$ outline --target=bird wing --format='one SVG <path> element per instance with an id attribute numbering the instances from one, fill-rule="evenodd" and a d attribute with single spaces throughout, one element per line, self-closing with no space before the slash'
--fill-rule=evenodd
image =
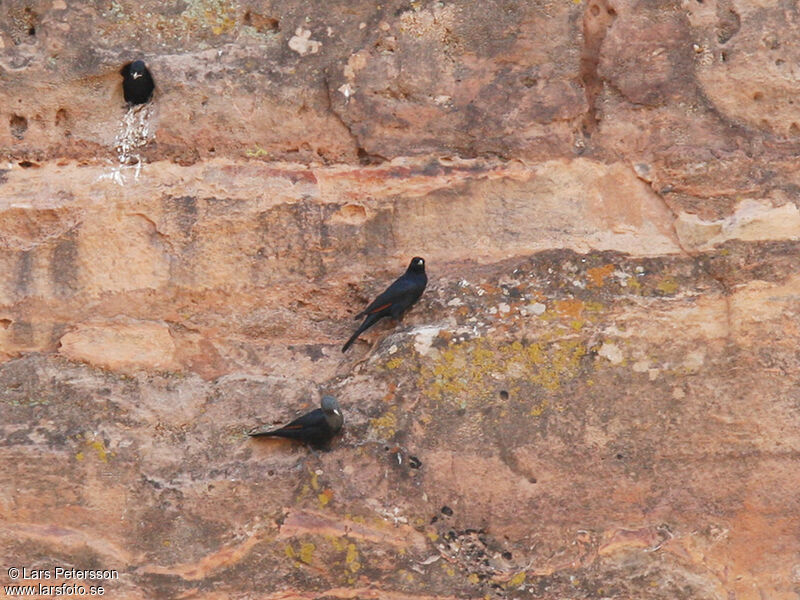
<path id="1" fill-rule="evenodd" d="M 323 411 L 319 408 L 317 408 L 308 413 L 301 416 L 292 421 L 280 429 L 289 431 L 306 429 L 312 427 L 316 427 L 325 422 L 325 417 Z"/>
<path id="2" fill-rule="evenodd" d="M 404 298 L 408 292 L 416 289 L 416 283 L 408 277 L 402 276 L 394 282 L 371 303 L 359 316 L 374 314 L 391 307 L 396 302 Z"/>

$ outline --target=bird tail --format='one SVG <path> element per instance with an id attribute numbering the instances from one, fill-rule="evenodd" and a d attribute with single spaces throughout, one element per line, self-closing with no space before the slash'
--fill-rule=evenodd
<path id="1" fill-rule="evenodd" d="M 259 428 L 256 428 L 248 432 L 248 436 L 255 437 L 264 437 L 279 436 L 278 430 L 269 430 L 267 431 L 259 430 Z"/>
<path id="2" fill-rule="evenodd" d="M 348 340 L 343 347 L 342 350 L 343 353 L 347 351 L 351 345 L 355 342 L 359 335 L 369 328 L 378 320 L 374 318 L 374 315 L 368 315 L 364 322 L 362 324 Z"/>
<path id="3" fill-rule="evenodd" d="M 344 345 L 342 348 L 342 353 L 346 352 L 349 348 L 355 341 L 363 330 L 360 326 L 359 328 L 348 340 Z"/>

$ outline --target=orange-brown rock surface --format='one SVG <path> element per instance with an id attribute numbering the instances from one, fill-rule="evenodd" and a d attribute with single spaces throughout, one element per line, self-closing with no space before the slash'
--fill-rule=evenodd
<path id="1" fill-rule="evenodd" d="M 413 600 L 456 598 L 791 600 L 800 596 L 800 124 L 796 71 L 800 15 L 795 4 L 768 0 L 401 1 L 209 0 L 11 0 L 0 3 L 0 396 L 0 584 L 12 583 L 7 569 L 115 569 L 119 577 L 101 582 L 113 598 L 363 598 Z M 427 258 L 429 290 L 400 324 L 382 322 L 344 355 L 339 350 L 356 325 L 351 318 L 416 255 Z M 346 414 L 345 432 L 328 453 L 314 454 L 287 442 L 250 440 L 244 432 L 255 425 L 285 421 L 317 404 L 322 393 L 336 394 Z M 158 85 L 152 105 L 126 113 L 118 70 L 123 62 L 142 56 Z"/>

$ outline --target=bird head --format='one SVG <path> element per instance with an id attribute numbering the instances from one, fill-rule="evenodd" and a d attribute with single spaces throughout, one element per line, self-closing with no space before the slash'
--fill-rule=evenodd
<path id="1" fill-rule="evenodd" d="M 425 273 L 425 260 L 420 257 L 414 257 L 411 261 L 408 268 L 409 271 L 420 273 Z"/>
<path id="2" fill-rule="evenodd" d="M 339 405 L 337 401 L 334 397 L 330 396 L 324 396 L 321 401 L 321 410 L 328 415 L 336 415 L 341 416 L 341 411 Z"/>
<path id="3" fill-rule="evenodd" d="M 130 64 L 130 74 L 133 79 L 137 79 L 144 76 L 146 69 L 144 61 L 140 60 L 136 60 Z"/>

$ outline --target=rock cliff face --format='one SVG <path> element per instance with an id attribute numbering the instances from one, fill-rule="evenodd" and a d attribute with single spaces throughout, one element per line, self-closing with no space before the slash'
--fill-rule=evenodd
<path id="1" fill-rule="evenodd" d="M 800 101 L 796 93 L 800 11 L 793 2 L 728 0 L 446 1 L 168 0 L 6 0 L 0 4 L 0 414 L 0 582 L 8 584 L 7 567 L 116 569 L 120 577 L 102 583 L 113 598 L 363 598 L 417 600 L 440 598 L 793 599 L 800 595 L 800 173 Z M 427 258 L 430 286 L 401 324 L 383 322 L 343 356 L 339 348 L 356 326 L 351 318 L 416 255 Z M 261 423 L 284 422 L 317 404 L 323 392 L 338 396 L 346 415 L 345 431 L 329 452 L 316 455 L 288 443 L 247 439 L 243 432 Z M 153 104 L 129 113 L 123 105 L 119 66 L 137 56 L 146 59 L 158 86 Z"/>

